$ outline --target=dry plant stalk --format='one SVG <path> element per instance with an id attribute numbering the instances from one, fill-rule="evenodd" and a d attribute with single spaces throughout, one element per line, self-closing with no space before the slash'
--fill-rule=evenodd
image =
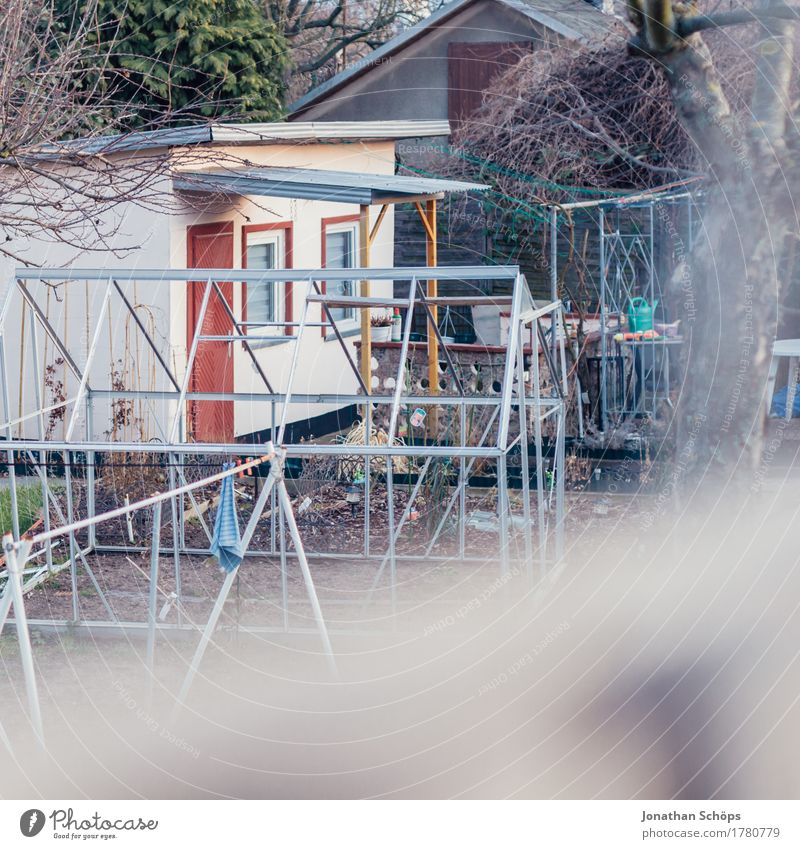
<path id="1" fill-rule="evenodd" d="M 357 455 L 343 456 L 339 461 L 337 471 L 340 480 L 353 479 L 359 474 L 364 474 L 364 458 Z M 366 424 L 362 421 L 355 425 L 343 440 L 343 444 L 350 446 L 365 446 Z M 389 445 L 389 437 L 387 432 L 372 425 L 370 431 L 369 444 L 381 446 Z M 382 457 L 373 457 L 370 461 L 370 469 L 372 474 L 385 474 L 387 467 L 386 459 Z M 408 473 L 410 467 L 408 457 L 394 457 L 392 464 L 393 471 L 402 474 Z M 396 436 L 390 444 L 404 447 L 405 442 Z"/>

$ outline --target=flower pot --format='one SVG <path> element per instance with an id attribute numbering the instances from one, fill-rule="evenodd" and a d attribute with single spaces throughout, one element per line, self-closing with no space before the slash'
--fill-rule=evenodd
<path id="1" fill-rule="evenodd" d="M 390 341 L 391 335 L 391 325 L 385 326 L 375 326 L 371 327 L 371 342 L 383 342 Z"/>

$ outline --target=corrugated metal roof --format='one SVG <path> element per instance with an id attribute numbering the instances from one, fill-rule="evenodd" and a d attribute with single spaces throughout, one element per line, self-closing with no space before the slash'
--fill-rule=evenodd
<path id="1" fill-rule="evenodd" d="M 442 136 L 450 133 L 449 122 L 439 120 L 393 120 L 388 121 L 336 122 L 294 122 L 239 124 L 217 124 L 197 125 L 71 140 L 41 151 L 45 155 L 56 156 L 60 153 L 91 155 L 101 153 L 130 152 L 165 147 L 207 144 L 279 144 L 289 142 L 380 140 Z"/>
<path id="2" fill-rule="evenodd" d="M 493 0 L 518 12 L 567 39 L 582 42 L 589 42 L 606 36 L 617 28 L 618 22 L 613 16 L 605 14 L 585 0 Z M 396 53 L 432 27 L 440 25 L 453 15 L 480 0 L 453 0 L 432 14 L 402 32 L 351 66 L 310 91 L 289 106 L 290 115 L 295 113 L 343 86 L 352 79 L 365 73 L 388 56 Z"/>
<path id="3" fill-rule="evenodd" d="M 267 124 L 220 124 L 212 126 L 213 141 L 223 143 L 280 142 L 284 140 L 320 141 L 329 140 L 369 140 L 445 136 L 449 131 L 449 122 L 445 120 L 377 120 L 379 121 L 329 122 L 290 122 Z"/>
<path id="4" fill-rule="evenodd" d="M 488 185 L 457 181 L 393 175 L 370 174 L 295 168 L 263 167 L 180 173 L 172 178 L 174 188 L 181 191 L 223 192 L 232 194 L 298 198 L 313 200 L 331 200 L 362 205 L 382 203 L 395 198 L 410 198 L 448 193 L 487 190 Z"/>

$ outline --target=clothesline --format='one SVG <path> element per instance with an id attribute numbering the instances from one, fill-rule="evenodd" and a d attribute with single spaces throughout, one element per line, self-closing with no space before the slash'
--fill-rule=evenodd
<path id="1" fill-rule="evenodd" d="M 276 453 L 272 451 L 255 459 L 195 482 L 187 484 L 165 492 L 159 493 L 129 505 L 119 508 L 38 534 L 31 538 L 32 543 L 42 543 L 112 519 L 121 517 L 133 512 L 170 499 L 175 496 L 183 494 L 240 473 L 275 459 Z"/>

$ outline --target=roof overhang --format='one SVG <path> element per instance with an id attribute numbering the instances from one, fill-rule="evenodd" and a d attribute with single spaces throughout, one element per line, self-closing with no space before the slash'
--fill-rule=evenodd
<path id="1" fill-rule="evenodd" d="M 190 172 L 182 172 L 173 176 L 173 186 L 178 191 L 228 194 L 242 196 L 280 197 L 331 201 L 362 205 L 404 203 L 442 197 L 446 194 L 488 190 L 489 186 L 476 183 L 388 174 L 384 175 L 294 168 L 262 167 Z"/>

